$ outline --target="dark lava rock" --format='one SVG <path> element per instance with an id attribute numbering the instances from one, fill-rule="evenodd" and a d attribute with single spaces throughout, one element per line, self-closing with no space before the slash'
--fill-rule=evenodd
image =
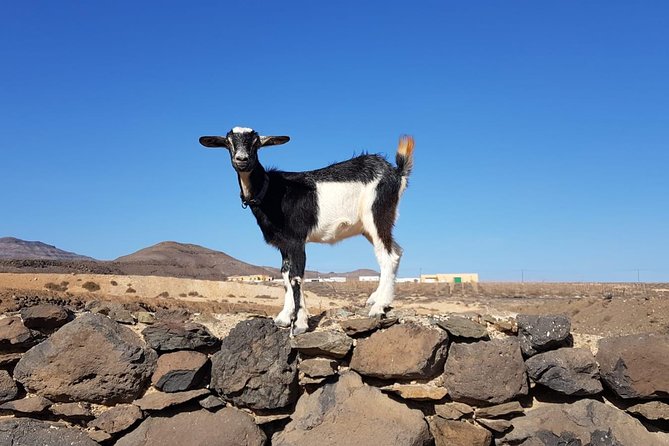
<path id="1" fill-rule="evenodd" d="M 472 404 L 497 404 L 509 401 L 528 392 L 527 377 L 525 371 L 525 367 L 518 342 L 513 337 L 499 340 L 483 341 L 469 344 L 453 343 L 450 348 L 444 371 L 444 384 L 453 400 Z"/>
<path id="2" fill-rule="evenodd" d="M 251 416 L 235 408 L 229 407 L 213 413 L 206 410 L 178 413 L 168 417 L 149 417 L 135 429 L 117 441 L 115 446 L 183 446 L 187 445 L 200 446 L 261 446 L 265 444 L 266 438 L 263 432 L 254 422 Z"/>
<path id="3" fill-rule="evenodd" d="M 488 339 L 488 334 L 486 326 L 482 325 L 471 320 L 460 316 L 450 316 L 445 319 L 437 319 L 436 324 L 440 327 L 448 332 L 453 337 L 469 339 Z"/>
<path id="4" fill-rule="evenodd" d="M 0 445 L 25 446 L 97 446 L 98 444 L 81 431 L 75 428 L 68 427 L 64 424 L 35 420 L 28 418 L 12 418 L 8 419 L 0 420 Z"/>
<path id="5" fill-rule="evenodd" d="M 345 334 L 337 331 L 320 331 L 316 332 L 309 332 L 301 334 L 291 340 L 291 346 L 306 355 L 317 356 L 321 355 L 336 358 L 342 358 L 348 354 L 353 344 L 353 340 Z"/>
<path id="6" fill-rule="evenodd" d="M 354 336 L 363 335 L 378 329 L 387 328 L 398 322 L 398 318 L 373 318 L 365 317 L 363 318 L 358 318 L 348 319 L 340 322 L 340 325 L 347 335 Z"/>
<path id="7" fill-rule="evenodd" d="M 139 337 L 128 328 L 121 326 L 103 315 L 87 313 L 62 327 L 48 339 L 24 354 L 14 370 L 14 378 L 35 393 L 60 402 L 78 401 L 108 404 L 132 401 L 143 392 L 154 369 L 157 355 L 153 350 L 146 348 Z"/>
<path id="8" fill-rule="evenodd" d="M 0 403 L 10 401 L 16 398 L 18 393 L 18 389 L 15 382 L 6 370 L 0 370 Z"/>
<path id="9" fill-rule="evenodd" d="M 122 432 L 132 427 L 135 423 L 143 418 L 143 414 L 141 410 L 138 406 L 131 404 L 121 404 L 111 408 L 100 415 L 94 420 L 87 425 L 101 430 L 111 435 Z"/>
<path id="10" fill-rule="evenodd" d="M 616 394 L 623 398 L 652 398 L 657 397 L 664 398 L 669 397 L 669 335 L 651 334 L 637 334 L 632 335 L 600 339 L 598 347 L 597 360 L 600 366 L 600 372 L 603 380 Z"/>
<path id="11" fill-rule="evenodd" d="M 52 304 L 41 304 L 29 307 L 24 307 L 21 311 L 21 317 L 25 326 L 34 329 L 52 329 L 60 327 L 68 322 L 71 317 L 71 313 L 66 309 L 64 307 Z"/>
<path id="12" fill-rule="evenodd" d="M 298 395 L 297 372 L 297 354 L 291 349 L 288 331 L 277 329 L 272 319 L 264 318 L 256 318 L 241 322 L 231 330 L 228 336 L 223 339 L 220 351 L 212 356 L 211 387 L 226 399 L 237 405 L 249 407 L 253 409 L 273 409 L 283 407 L 295 401 Z"/>
<path id="13" fill-rule="evenodd" d="M 531 356 L 539 352 L 545 351 L 569 345 L 571 325 L 570 319 L 564 315 L 525 315 L 521 314 L 517 316 L 518 332 L 518 337 L 522 351 L 525 356 Z"/>
<path id="14" fill-rule="evenodd" d="M 218 339 L 203 326 L 196 323 L 187 323 L 168 320 L 169 321 L 160 322 L 146 328 L 141 332 L 147 343 L 154 349 L 160 352 L 167 352 L 181 350 L 192 350 L 211 349 L 216 347 L 220 344 L 220 340 Z"/>
<path id="15" fill-rule="evenodd" d="M 207 370 L 206 366 L 208 362 L 208 358 L 205 354 L 193 351 L 177 351 L 177 352 L 165 354 L 160 356 L 157 363 L 157 367 L 152 378 L 152 384 L 157 388 L 165 392 L 175 392 L 188 390 L 196 387 L 200 385 Z"/>
<path id="16" fill-rule="evenodd" d="M 499 446 L 515 445 L 532 446 L 554 445 L 629 446 L 668 446 L 669 439 L 666 433 L 651 433 L 635 418 L 618 409 L 595 400 L 583 399 L 570 404 L 546 404 L 526 412 L 525 416 L 512 419 L 513 429 L 495 441 Z"/>
<path id="17" fill-rule="evenodd" d="M 387 379 L 401 379 L 430 378 L 441 371 L 446 357 L 448 336 L 443 330 L 425 327 L 412 323 L 394 325 L 386 330 L 374 332 L 370 337 L 358 340 L 357 346 L 354 350 L 350 364 L 350 368 L 363 375 Z"/>
<path id="18" fill-rule="evenodd" d="M 598 364 L 589 349 L 573 348 L 562 348 L 560 349 L 538 354 L 528 359 L 525 363 L 529 377 L 534 381 L 560 393 L 568 395 L 592 395 L 600 393 L 603 389 L 600 380 Z"/>
<path id="19" fill-rule="evenodd" d="M 310 394 L 305 392 L 299 400 L 288 424 L 283 431 L 276 433 L 272 439 L 273 446 L 306 446 L 383 445 L 426 446 L 432 443 L 432 438 L 422 413 L 393 400 L 374 387 L 364 384 L 360 376 L 353 372 L 348 372 L 339 377 L 339 381 L 319 388 Z"/>
<path id="20" fill-rule="evenodd" d="M 199 401 L 200 406 L 208 410 L 215 410 L 221 407 L 225 406 L 225 402 L 218 397 L 211 395 L 206 397 Z"/>
<path id="21" fill-rule="evenodd" d="M 24 351 L 28 349 L 39 342 L 43 339 L 43 335 L 36 331 L 32 330 L 25 326 L 20 317 L 16 316 L 0 319 L 0 353 L 6 353 Z"/>

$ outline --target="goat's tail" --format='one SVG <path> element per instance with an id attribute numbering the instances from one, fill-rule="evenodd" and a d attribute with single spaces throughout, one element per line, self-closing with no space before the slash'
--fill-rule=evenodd
<path id="1" fill-rule="evenodd" d="M 413 160 L 414 140 L 412 136 L 408 135 L 403 135 L 399 140 L 396 159 L 397 170 L 400 175 L 405 178 L 409 176 L 413 167 Z"/>

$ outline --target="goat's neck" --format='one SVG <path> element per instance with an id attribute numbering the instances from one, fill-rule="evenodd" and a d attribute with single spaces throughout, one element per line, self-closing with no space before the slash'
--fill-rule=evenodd
<path id="1" fill-rule="evenodd" d="M 262 190 L 265 180 L 266 172 L 262 165 L 259 162 L 251 172 L 238 172 L 238 177 L 241 193 L 244 200 L 252 200 Z"/>

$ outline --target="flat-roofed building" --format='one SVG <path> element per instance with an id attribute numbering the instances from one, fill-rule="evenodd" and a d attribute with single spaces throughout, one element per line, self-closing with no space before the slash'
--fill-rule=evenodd
<path id="1" fill-rule="evenodd" d="M 439 273 L 437 274 L 421 274 L 420 279 L 421 284 L 422 283 L 479 283 L 479 277 L 478 273 L 456 273 L 452 274 L 450 273 Z"/>
<path id="2" fill-rule="evenodd" d="M 379 282 L 380 278 L 381 277 L 377 275 L 375 276 L 359 276 L 359 281 L 366 282 Z"/>

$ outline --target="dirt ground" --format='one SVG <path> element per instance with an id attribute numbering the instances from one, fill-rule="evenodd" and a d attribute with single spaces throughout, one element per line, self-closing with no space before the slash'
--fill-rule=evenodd
<path id="1" fill-rule="evenodd" d="M 402 312 L 414 312 L 420 315 L 460 313 L 483 318 L 491 316 L 502 319 L 512 317 L 519 313 L 542 314 L 568 314 L 572 320 L 572 330 L 576 339 L 589 344 L 600 337 L 645 332 L 669 333 L 669 284 L 537 283 L 429 284 L 398 283 L 394 310 Z M 109 300 L 150 309 L 161 308 L 187 308 L 194 312 L 216 314 L 248 312 L 272 316 L 279 311 L 283 303 L 283 286 L 279 283 L 256 284 L 150 276 L 83 274 L 0 273 L 0 311 L 5 312 L 39 301 L 48 300 L 80 305 L 92 300 Z M 376 288 L 374 283 L 348 282 L 344 283 L 305 283 L 304 288 L 310 314 L 315 315 L 343 308 L 355 312 L 361 312 L 367 297 Z"/>

